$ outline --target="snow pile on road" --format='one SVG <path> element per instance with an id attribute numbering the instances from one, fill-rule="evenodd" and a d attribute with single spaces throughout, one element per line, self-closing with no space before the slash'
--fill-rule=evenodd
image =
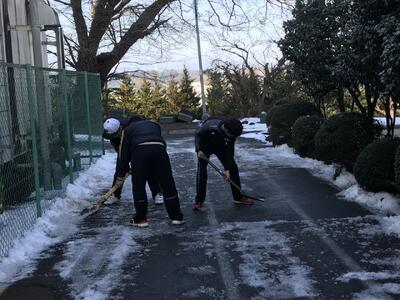
<path id="1" fill-rule="evenodd" d="M 243 125 L 243 134 L 239 137 L 246 138 L 251 138 L 259 140 L 267 143 L 266 140 L 266 134 L 269 132 L 265 123 L 260 123 L 260 118 L 256 118 L 252 117 L 254 118 L 245 118 L 241 119 L 241 121 Z"/>
<path id="2" fill-rule="evenodd" d="M 259 296 L 263 299 L 271 298 L 274 299 L 290 299 L 300 297 L 313 297 L 317 294 L 313 287 L 314 282 L 311 278 L 312 271 L 308 266 L 302 265 L 301 260 L 297 257 L 293 255 L 288 238 L 281 233 L 273 229 L 277 222 L 264 221 L 260 222 L 239 222 L 222 224 L 221 228 L 218 232 L 222 235 L 232 235 L 234 238 L 229 239 L 229 248 L 232 248 L 241 255 L 242 261 L 239 266 L 240 274 L 245 284 L 259 289 Z"/>
<path id="3" fill-rule="evenodd" d="M 56 198 L 53 203 L 40 219 L 39 218 L 31 230 L 27 231 L 23 237 L 15 241 L 13 248 L 10 249 L 9 256 L 3 259 L 0 263 L 0 283 L 6 283 L 12 280 L 14 281 L 31 273 L 34 269 L 34 265 L 33 260 L 38 259 L 43 250 L 57 243 L 74 234 L 78 231 L 77 225 L 83 218 L 78 214 L 81 210 L 89 205 L 88 199 L 90 199 L 101 194 L 100 188 L 110 184 L 110 178 L 109 174 L 112 174 L 115 167 L 115 154 L 106 154 L 87 170 L 83 171 L 73 184 L 68 184 L 65 198 Z"/>
<path id="4" fill-rule="evenodd" d="M 108 227 L 96 229 L 96 233 L 88 238 L 81 238 L 67 242 L 67 249 L 63 259 L 56 267 L 63 279 L 71 282 L 72 293 L 75 299 L 82 299 L 101 300 L 106 299 L 110 292 L 120 284 L 122 274 L 125 261 L 130 253 L 134 251 L 138 252 L 141 248 L 138 243 L 134 240 L 134 232 L 125 226 L 106 226 Z"/>

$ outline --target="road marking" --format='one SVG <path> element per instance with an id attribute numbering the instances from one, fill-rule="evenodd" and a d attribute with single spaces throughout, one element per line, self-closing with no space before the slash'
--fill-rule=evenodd
<path id="1" fill-rule="evenodd" d="M 328 234 L 315 223 L 313 218 L 306 213 L 301 207 L 289 198 L 287 198 L 288 202 L 295 213 L 299 215 L 302 219 L 308 222 L 312 227 L 316 229 L 315 231 L 318 237 L 334 254 L 339 260 L 353 272 L 365 272 L 365 270 L 353 259 L 332 239 L 328 235 Z M 276 190 L 281 190 L 279 184 L 269 174 L 265 173 L 265 176 L 271 186 Z M 367 289 L 371 288 L 373 291 L 376 284 L 373 280 L 368 280 L 364 281 L 360 280 L 360 283 Z M 379 296 L 385 297 L 381 299 L 394 299 L 383 291 Z"/>
<path id="2" fill-rule="evenodd" d="M 224 251 L 224 245 L 222 239 L 212 234 L 212 238 L 214 245 L 221 276 L 224 284 L 228 299 L 233 300 L 239 300 L 243 298 L 240 295 L 239 291 L 237 288 L 236 282 L 233 270 L 231 265 L 229 261 L 229 254 Z M 207 217 L 210 224 L 214 227 L 218 227 L 219 225 L 218 220 L 217 222 L 215 211 L 212 205 L 211 200 L 208 205 Z"/>

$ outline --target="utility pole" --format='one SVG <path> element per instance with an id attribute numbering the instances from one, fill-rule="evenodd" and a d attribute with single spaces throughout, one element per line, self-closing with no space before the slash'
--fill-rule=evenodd
<path id="1" fill-rule="evenodd" d="M 44 66 L 42 54 L 41 26 L 39 18 L 39 0 L 31 0 L 29 8 L 33 47 L 35 80 L 36 84 L 36 91 L 37 107 L 39 127 L 41 163 L 43 178 L 43 182 L 44 190 L 51 190 L 52 186 L 51 177 L 51 166 L 49 144 L 49 140 L 47 120 L 47 111 L 45 90 L 44 83 L 45 85 L 44 70 L 39 68 Z"/>
<path id="2" fill-rule="evenodd" d="M 201 50 L 200 39 L 199 28 L 198 17 L 197 0 L 194 0 L 195 17 L 196 27 L 197 44 L 198 56 L 199 65 L 200 81 L 201 94 L 202 106 L 202 117 L 204 120 L 207 116 L 206 104 L 204 86 L 203 70 L 202 61 Z"/>

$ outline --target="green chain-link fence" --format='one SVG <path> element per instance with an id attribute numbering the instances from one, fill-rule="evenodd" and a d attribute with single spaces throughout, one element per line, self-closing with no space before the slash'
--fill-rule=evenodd
<path id="1" fill-rule="evenodd" d="M 65 176 L 72 184 L 75 172 L 91 164 L 95 159 L 103 154 L 102 131 L 102 113 L 100 80 L 97 74 L 31 67 L 27 65 L 0 64 L 0 258 L 6 256 L 15 239 L 19 237 L 29 228 L 48 206 L 55 191 L 62 190 Z"/>

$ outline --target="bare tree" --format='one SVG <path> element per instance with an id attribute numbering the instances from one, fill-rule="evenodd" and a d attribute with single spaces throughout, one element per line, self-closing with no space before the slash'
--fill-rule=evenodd
<path id="1" fill-rule="evenodd" d="M 65 33 L 66 63 L 73 68 L 79 71 L 86 71 L 100 73 L 103 86 L 108 79 L 110 74 L 114 73 L 118 66 L 124 59 L 132 46 L 136 46 L 139 41 L 145 39 L 147 44 L 158 49 L 162 53 L 164 47 L 168 48 L 167 43 L 174 44 L 184 44 L 187 39 L 187 32 L 193 28 L 191 20 L 193 16 L 192 0 L 142 0 L 138 1 L 130 0 L 48 0 L 64 19 L 72 24 Z M 262 9 L 266 11 L 268 6 L 275 5 L 285 5 L 293 0 L 256 0 L 263 5 L 255 6 L 255 0 L 204 0 L 203 5 L 204 10 L 203 16 L 209 19 L 209 25 L 222 27 L 227 30 L 236 31 L 242 30 L 251 24 L 251 20 L 247 12 L 250 6 L 260 11 L 256 12 L 262 15 Z M 265 22 L 265 17 L 260 16 L 258 22 Z M 183 31 L 181 26 L 185 26 Z"/>
<path id="2" fill-rule="evenodd" d="M 65 41 L 67 53 L 67 64 L 79 71 L 99 72 L 103 85 L 107 80 L 108 76 L 132 46 L 139 40 L 151 35 L 157 30 L 161 28 L 168 22 L 168 18 L 162 18 L 164 12 L 174 0 L 153 0 L 150 4 L 138 3 L 128 0 L 91 0 L 87 1 L 83 0 L 52 0 L 64 17 L 71 21 L 75 34 L 65 35 Z"/>

